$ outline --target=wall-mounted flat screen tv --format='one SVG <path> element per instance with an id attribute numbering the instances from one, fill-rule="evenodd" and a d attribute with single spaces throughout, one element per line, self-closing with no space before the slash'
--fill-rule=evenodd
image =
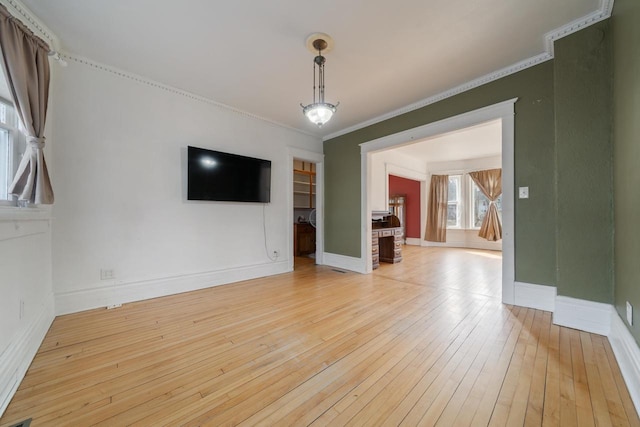
<path id="1" fill-rule="evenodd" d="M 271 161 L 243 156 L 200 148 L 188 146 L 188 200 L 224 201 L 233 202 L 253 202 L 266 203 L 270 202 L 271 170 Z"/>

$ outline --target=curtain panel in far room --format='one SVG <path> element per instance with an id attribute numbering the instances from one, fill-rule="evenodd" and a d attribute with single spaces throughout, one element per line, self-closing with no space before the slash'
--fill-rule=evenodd
<path id="1" fill-rule="evenodd" d="M 10 194 L 17 195 L 19 200 L 36 204 L 53 204 L 54 196 L 43 152 L 45 142 L 44 133 L 49 92 L 50 73 L 48 56 L 49 47 L 44 41 L 37 37 L 23 24 L 9 13 L 5 7 L 0 4 L 0 48 L 2 52 L 2 64 L 16 110 L 27 134 L 27 147 L 9 190 Z"/>
<path id="2" fill-rule="evenodd" d="M 448 211 L 448 187 L 449 179 L 448 175 L 432 175 L 430 183 L 430 187 L 427 214 L 426 240 L 436 242 L 446 242 L 447 215 Z"/>
<path id="3" fill-rule="evenodd" d="M 481 191 L 489 200 L 489 205 L 488 210 L 484 218 L 478 236 L 490 241 L 496 241 L 502 239 L 502 228 L 497 208 L 495 204 L 496 199 L 502 194 L 502 169 L 492 169 L 482 171 L 470 172 L 469 175 Z"/>

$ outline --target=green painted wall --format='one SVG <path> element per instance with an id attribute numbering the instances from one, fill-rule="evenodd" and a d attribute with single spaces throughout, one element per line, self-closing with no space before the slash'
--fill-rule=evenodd
<path id="1" fill-rule="evenodd" d="M 613 173 L 611 128 L 612 106 L 612 64 L 613 40 L 610 21 L 604 21 L 561 39 L 555 44 L 555 59 L 422 108 L 327 141 L 324 145 L 327 173 L 325 179 L 326 203 L 326 251 L 353 257 L 360 257 L 360 153 L 358 144 L 516 97 L 518 101 L 515 105 L 515 188 L 529 186 L 530 199 L 515 199 L 515 253 L 516 281 L 557 286 L 558 294 L 583 299 L 609 303 L 614 302 L 613 269 Z M 622 286 L 623 292 L 616 293 L 616 301 L 620 307 L 625 297 L 634 300 L 640 309 L 637 286 L 632 283 L 633 278 L 640 277 L 640 263 L 631 261 L 640 251 L 637 233 L 616 247 L 629 252 L 628 266 L 619 273 L 627 277 L 628 284 Z M 631 175 L 615 187 L 637 183 L 640 173 L 631 174 L 636 146 L 629 142 L 638 137 L 638 127 L 632 118 L 624 126 L 635 128 L 625 131 L 626 146 L 621 161 L 627 161 L 626 170 L 615 175 Z M 625 198 L 623 211 L 617 221 L 631 221 L 640 206 L 640 199 Z M 617 101 L 623 109 L 638 108 L 637 84 L 634 80 L 636 91 Z M 637 41 L 637 32 L 632 23 L 638 12 L 622 24 L 620 40 L 627 40 L 632 30 Z M 637 52 L 633 50 L 635 69 L 624 71 L 624 87 L 637 75 Z M 630 51 L 622 55 L 627 57 L 637 44 L 621 41 L 614 46 Z"/>
<path id="2" fill-rule="evenodd" d="M 556 284 L 556 252 L 555 159 L 554 95 L 553 88 L 554 66 L 552 60 L 436 103 L 324 142 L 326 175 L 325 180 L 325 247 L 327 252 L 355 257 L 360 257 L 360 153 L 359 144 L 378 138 L 517 97 L 518 101 L 515 105 L 515 186 L 530 186 L 530 199 L 516 200 L 515 211 L 515 235 L 516 279 L 524 282 L 551 285 Z"/>
<path id="3" fill-rule="evenodd" d="M 556 137 L 557 215 L 557 294 L 576 298 L 608 303 L 613 303 L 613 198 L 611 120 L 611 68 L 612 37 L 608 21 L 603 21 L 555 42 L 554 77 Z"/>
<path id="4" fill-rule="evenodd" d="M 636 340 L 640 345 L 640 165 L 640 3 L 636 0 L 616 0 L 612 17 L 613 37 L 614 70 L 613 89 L 613 134 L 614 168 L 615 246 L 615 306 L 622 318 L 626 319 L 625 301 L 629 301 L 634 307 L 634 326 L 628 327 Z"/>

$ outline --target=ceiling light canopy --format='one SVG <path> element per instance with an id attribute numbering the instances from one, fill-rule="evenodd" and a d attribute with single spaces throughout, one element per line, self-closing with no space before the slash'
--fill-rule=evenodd
<path id="1" fill-rule="evenodd" d="M 314 58 L 313 73 L 313 78 L 314 82 L 313 91 L 313 103 L 306 106 L 300 104 L 303 109 L 304 115 L 313 123 L 320 127 L 329 121 L 335 112 L 339 103 L 335 105 L 325 102 L 325 82 L 324 67 L 326 60 L 321 51 L 328 51 L 332 47 L 333 41 L 327 34 L 317 33 L 311 35 L 307 40 L 307 47 L 314 52 L 317 51 L 318 55 Z"/>

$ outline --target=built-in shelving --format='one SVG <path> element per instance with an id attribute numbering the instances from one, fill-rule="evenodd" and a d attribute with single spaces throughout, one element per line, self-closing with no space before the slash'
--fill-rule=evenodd
<path id="1" fill-rule="evenodd" d="M 316 179 L 315 164 L 298 160 L 294 160 L 294 177 L 293 182 L 294 208 L 301 209 L 310 209 L 315 208 L 315 193 Z"/>

